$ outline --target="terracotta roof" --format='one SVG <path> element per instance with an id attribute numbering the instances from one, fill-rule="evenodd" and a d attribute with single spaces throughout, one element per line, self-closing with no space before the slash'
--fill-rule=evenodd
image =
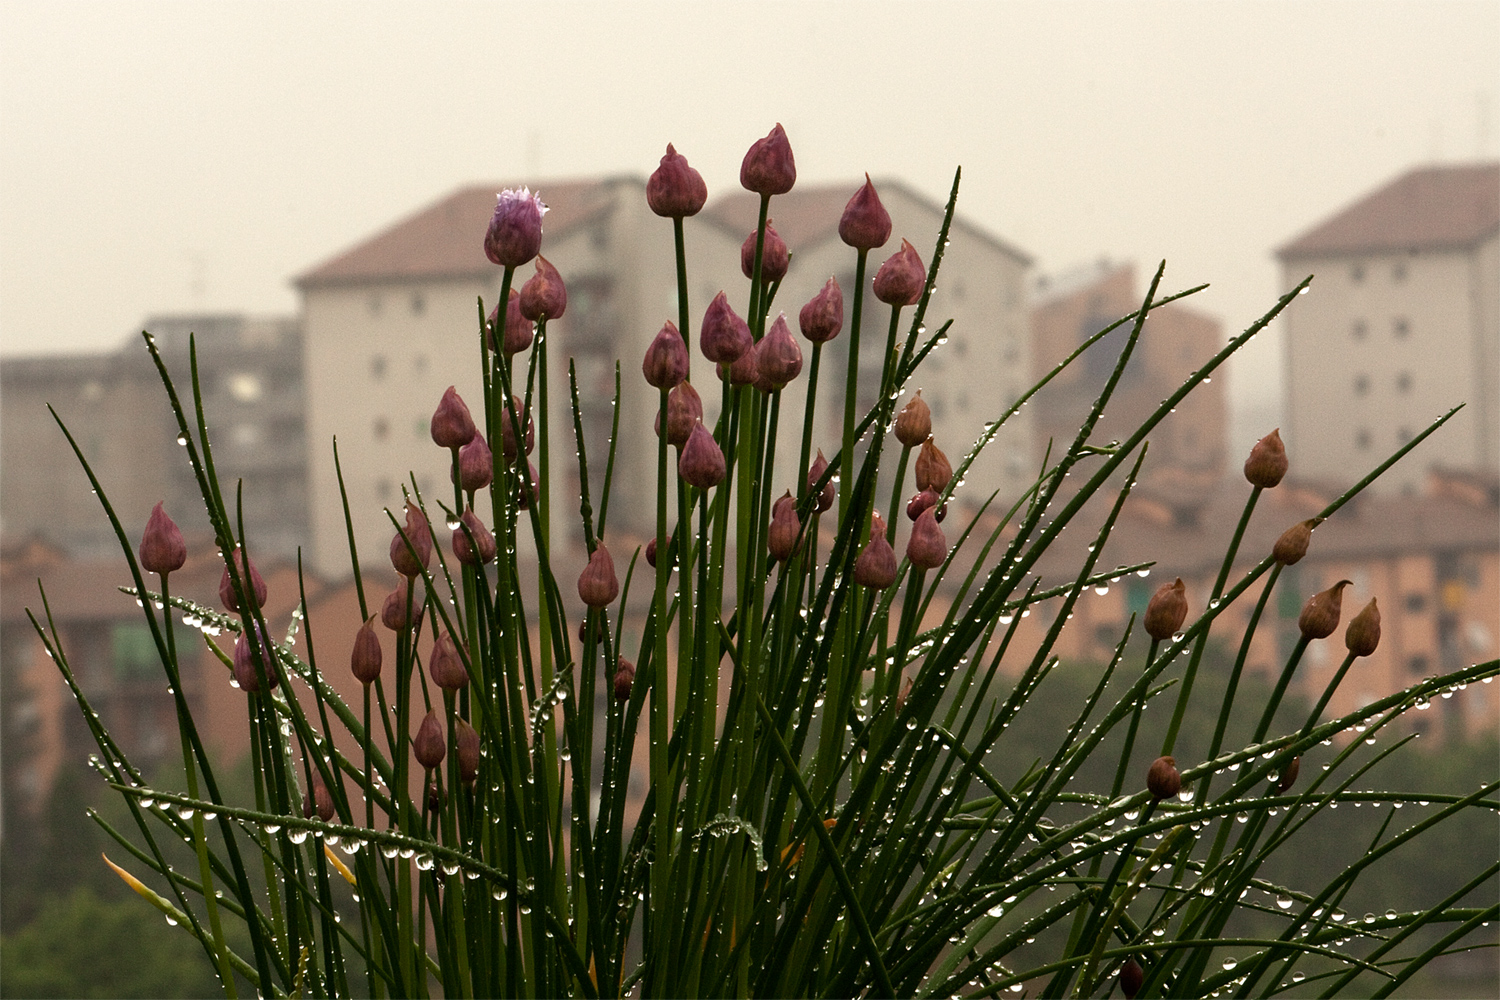
<path id="1" fill-rule="evenodd" d="M 462 188 L 296 277 L 295 282 L 300 288 L 384 280 L 485 277 L 496 270 L 483 251 L 482 240 L 496 201 L 497 191 L 523 184 L 480 184 Z M 615 190 L 621 183 L 644 187 L 640 178 L 622 177 L 576 181 L 530 183 L 526 185 L 541 196 L 549 210 L 544 218 L 544 234 L 554 238 L 608 210 L 616 196 Z"/>
<path id="2" fill-rule="evenodd" d="M 773 197 L 770 207 L 770 217 L 776 229 L 794 253 L 805 252 L 827 240 L 836 239 L 839 222 L 845 206 L 863 182 L 856 179 L 847 183 L 796 187 L 791 192 Z M 740 241 L 759 224 L 759 196 L 750 192 L 736 192 L 721 196 L 706 207 L 701 217 Z M 952 229 L 970 234 L 1028 266 L 1032 259 L 1015 247 L 963 219 L 961 213 L 956 213 Z M 874 183 L 887 202 L 895 193 L 917 203 L 941 218 L 945 207 L 897 180 L 886 178 Z M 902 234 L 894 232 L 885 250 L 891 252 L 899 248 Z M 925 259 L 932 246 L 916 245 Z"/>
<path id="3" fill-rule="evenodd" d="M 1277 250 L 1282 259 L 1313 254 L 1369 251 L 1464 248 L 1500 231 L 1500 162 L 1467 165 L 1422 167 L 1412 170 L 1332 216 Z"/>

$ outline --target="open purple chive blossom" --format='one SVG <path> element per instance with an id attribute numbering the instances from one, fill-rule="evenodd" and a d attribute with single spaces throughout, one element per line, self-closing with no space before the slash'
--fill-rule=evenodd
<path id="1" fill-rule="evenodd" d="M 495 264 L 504 267 L 519 267 L 536 257 L 540 249 L 542 232 L 542 218 L 548 209 L 539 196 L 524 187 L 520 189 L 506 189 L 498 194 L 497 203 L 484 240 L 484 248 L 487 256 Z"/>

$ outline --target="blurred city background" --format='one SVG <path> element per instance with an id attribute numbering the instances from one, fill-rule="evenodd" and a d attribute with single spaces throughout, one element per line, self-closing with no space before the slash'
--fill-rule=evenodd
<path id="1" fill-rule="evenodd" d="M 543 251 L 569 284 L 568 314 L 550 327 L 554 356 L 576 359 L 591 455 L 603 449 L 617 358 L 626 374 L 622 427 L 648 427 L 651 402 L 631 384 L 645 346 L 676 305 L 669 224 L 646 210 L 643 184 L 670 140 L 707 178 L 710 203 L 687 227 L 693 322 L 721 288 L 743 309 L 737 247 L 755 223 L 755 201 L 736 184 L 743 149 L 781 120 L 797 155 L 799 183 L 771 212 L 794 257 L 776 304 L 792 315 L 833 274 L 849 292 L 854 258 L 837 238 L 838 215 L 869 170 L 896 228 L 929 261 L 955 167 L 963 170 L 956 220 L 928 323 L 955 322 L 918 379 L 940 444 L 955 461 L 1005 408 L 1084 339 L 1136 307 L 1163 257 L 1168 292 L 1207 282 L 1209 289 L 1153 313 L 1096 440 L 1122 438 L 1190 373 L 1310 273 L 1313 287 L 1156 430 L 1143 476 L 1101 565 L 1156 561 L 1155 570 L 1081 601 L 1061 647 L 1080 666 L 1102 661 L 1160 581 L 1181 575 L 1201 608 L 1247 489 L 1239 470 L 1253 442 L 1278 427 L 1292 461 L 1288 480 L 1262 500 L 1243 549 L 1245 565 L 1455 404 L 1465 408 L 1317 534 L 1247 663 L 1273 678 L 1293 640 L 1301 598 L 1345 578 L 1355 607 L 1379 598 L 1385 638 L 1328 708 L 1339 715 L 1425 676 L 1500 654 L 1500 173 L 1493 118 L 1500 50 L 1500 8 L 1489 2 L 1346 5 L 867 4 L 439 6 L 5 4 L 0 11 L 0 887 L 4 995 L 153 995 L 208 971 L 181 936 L 139 934 L 167 972 L 79 984 L 110 932 L 132 940 L 131 903 L 97 857 L 108 844 L 83 809 L 112 809 L 86 762 L 92 739 L 26 617 L 44 586 L 57 630 L 93 704 L 140 767 L 168 770 L 177 754 L 174 713 L 132 598 L 114 534 L 50 411 L 51 404 L 97 472 L 133 543 L 158 500 L 185 529 L 191 556 L 177 591 L 215 605 L 221 564 L 141 330 L 152 333 L 181 387 L 193 336 L 220 477 L 243 484 L 245 534 L 283 620 L 297 604 L 299 552 L 311 619 L 334 663 L 346 656 L 357 620 L 331 443 L 337 437 L 359 550 L 378 582 L 403 484 L 446 487 L 446 455 L 427 437 L 431 410 L 451 383 L 477 408 L 475 297 L 493 303 L 501 281 L 479 243 L 499 188 L 527 184 L 548 203 Z M 1020 496 L 1054 440 L 1070 439 L 1118 357 L 1121 330 L 1067 371 L 1003 428 L 954 499 L 965 506 Z M 1443 748 L 1455 784 L 1494 770 L 1500 695 L 1492 684 L 1458 692 L 1403 723 Z M 204 652 L 184 679 L 226 764 L 244 756 L 244 713 L 217 660 Z M 631 431 L 622 439 L 611 547 L 627 552 L 650 532 L 631 504 L 652 491 L 654 439 Z M 577 510 L 578 473 L 555 469 L 545 493 L 559 511 Z M 1320 691 L 1335 662 L 1318 644 L 1297 683 Z M 1081 555 L 1082 537 L 1038 571 L 1059 582 Z M 848 338 L 830 343 L 822 379 L 843 381 Z M 553 426 L 571 425 L 563 393 L 553 394 Z M 560 560 L 582 560 L 582 538 L 567 537 Z M 1475 835 L 1482 850 L 1500 850 L 1494 828 Z"/>

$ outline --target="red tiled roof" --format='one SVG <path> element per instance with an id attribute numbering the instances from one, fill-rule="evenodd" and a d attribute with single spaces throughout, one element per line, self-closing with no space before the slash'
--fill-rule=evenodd
<path id="1" fill-rule="evenodd" d="M 294 281 L 301 288 L 379 280 L 458 278 L 490 275 L 496 269 L 483 252 L 483 237 L 500 189 L 522 185 L 486 184 L 462 188 L 298 276 Z M 541 196 L 549 210 L 544 218 L 544 234 L 555 237 L 607 209 L 615 197 L 615 188 L 621 181 L 641 186 L 643 182 L 635 178 L 614 178 L 526 185 Z"/>
<path id="2" fill-rule="evenodd" d="M 1456 248 L 1469 247 L 1500 230 L 1500 162 L 1455 166 L 1433 166 L 1414 169 L 1365 197 L 1278 249 L 1277 254 L 1283 259 L 1312 254 L 1369 251 Z"/>

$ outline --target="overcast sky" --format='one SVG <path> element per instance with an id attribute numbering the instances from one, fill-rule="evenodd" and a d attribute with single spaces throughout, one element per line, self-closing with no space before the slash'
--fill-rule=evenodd
<path id="1" fill-rule="evenodd" d="M 960 211 L 1056 272 L 1106 254 L 1148 272 L 1165 257 L 1168 288 L 1211 282 L 1195 304 L 1236 333 L 1271 304 L 1279 288 L 1273 248 L 1412 165 L 1496 156 L 1500 3 L 1476 2 L 1040 3 L 284 3 L 0 2 L 0 352 L 10 355 L 114 348 L 151 313 L 204 309 L 292 314 L 299 305 L 288 279 L 465 182 L 651 171 L 669 140 L 704 173 L 712 194 L 734 189 L 743 150 L 779 120 L 788 129 L 802 182 L 897 175 L 939 200 L 962 165 Z M 1230 381 L 1241 413 L 1275 406 L 1278 352 L 1272 338 L 1259 338 Z"/>

